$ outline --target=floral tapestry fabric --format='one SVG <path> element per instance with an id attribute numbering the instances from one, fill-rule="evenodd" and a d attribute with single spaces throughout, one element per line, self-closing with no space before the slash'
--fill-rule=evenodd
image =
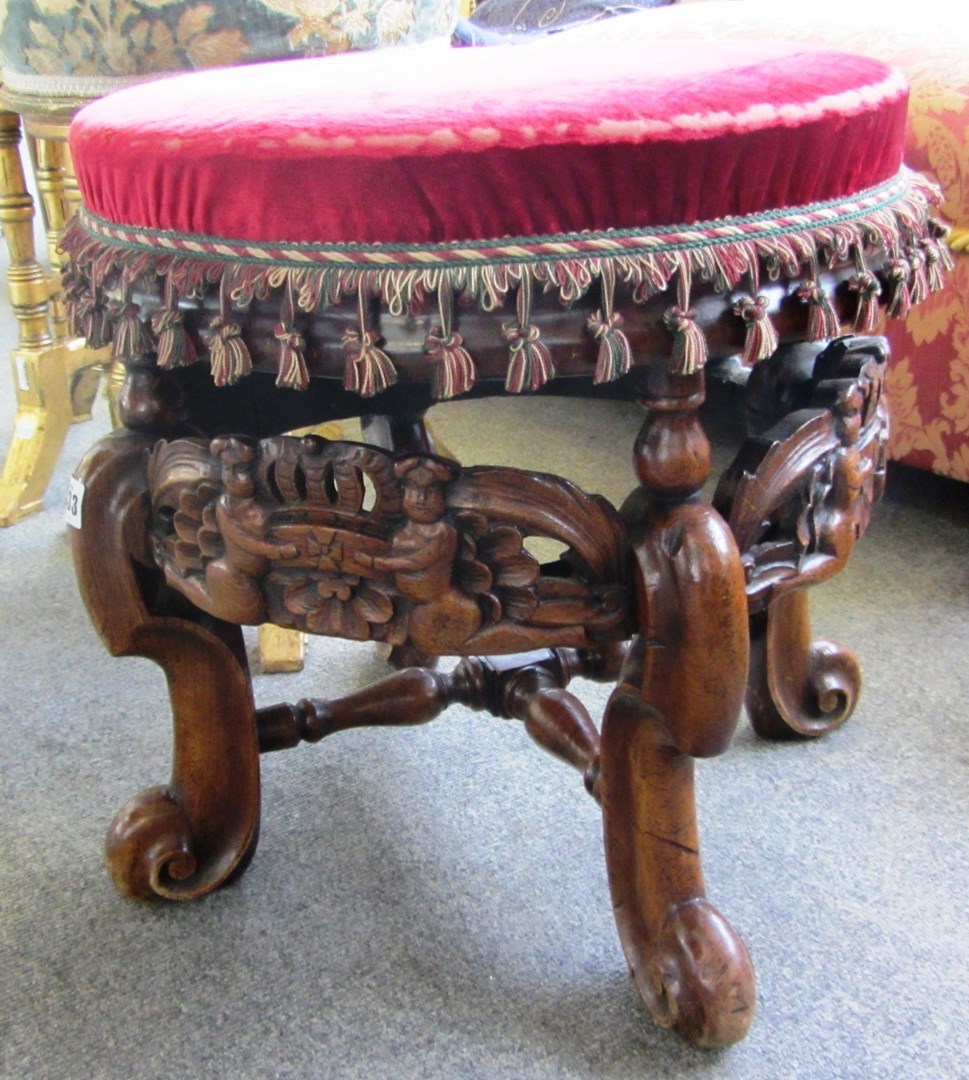
<path id="1" fill-rule="evenodd" d="M 778 5 L 775 0 L 711 0 L 668 7 L 601 23 L 579 31 L 597 39 L 662 38 L 745 40 L 768 37 L 804 41 L 875 57 L 901 69 L 911 86 L 905 156 L 907 164 L 937 179 L 943 190 L 942 214 L 952 224 L 956 266 L 945 289 L 884 329 L 893 347 L 888 383 L 892 404 L 891 454 L 895 459 L 969 482 L 969 76 L 969 21 L 945 0 L 924 0 L 915 9 L 909 0 L 815 0 L 810 5 Z"/>
<path id="2" fill-rule="evenodd" d="M 8 0 L 0 6 L 3 15 L 0 42 L 5 81 L 16 89 L 19 76 L 28 77 L 33 92 L 43 92 L 38 78 L 137 77 L 296 56 L 316 55 L 449 38 L 456 16 L 457 0 L 235 0 L 231 3 L 200 0 Z"/>

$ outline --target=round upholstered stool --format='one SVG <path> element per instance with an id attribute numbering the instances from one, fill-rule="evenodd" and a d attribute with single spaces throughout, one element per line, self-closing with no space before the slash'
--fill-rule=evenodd
<path id="1" fill-rule="evenodd" d="M 848 650 L 811 639 L 805 588 L 843 567 L 882 487 L 886 416 L 881 390 L 886 350 L 870 333 L 882 307 L 899 314 L 937 284 L 947 256 L 928 217 L 932 189 L 900 166 L 907 91 L 897 75 L 877 62 L 764 42 L 719 46 L 668 42 L 596 51 L 561 43 L 443 55 L 426 64 L 406 55 L 345 57 L 192 76 L 106 98 L 77 116 L 71 140 L 85 207 L 67 234 L 68 292 L 77 331 L 114 349 L 129 371 L 121 405 L 127 429 L 98 444 L 77 470 L 74 548 L 83 595 L 111 651 L 152 657 L 168 672 L 176 730 L 174 781 L 134 797 L 109 831 L 108 862 L 119 890 L 136 897 L 194 898 L 239 875 L 254 851 L 258 820 L 258 755 L 360 725 L 425 722 L 454 701 L 522 719 L 535 740 L 578 768 L 604 811 L 606 854 L 619 931 L 636 984 L 654 1017 L 702 1046 L 730 1043 L 746 1033 L 754 1008 L 753 968 L 740 938 L 704 895 L 693 792 L 693 760 L 727 748 L 745 698 L 758 731 L 816 736 L 845 720 L 857 695 L 858 667 Z M 420 418 L 435 400 L 530 392 L 636 397 L 646 412 L 633 452 L 635 489 L 620 510 L 560 478 L 519 469 L 463 465 L 436 453 Z M 262 621 L 382 644 L 413 665 L 352 696 L 254 710 L 238 626 Z M 698 496 L 712 468 L 698 414 L 707 370 L 749 373 L 751 414 L 761 422 L 707 504 Z M 617 682 L 600 731 L 565 684 L 577 673 Z M 281 436 L 299 425 L 363 415 L 368 444 Z M 534 536 L 557 542 L 562 557 L 541 565 L 526 543 Z M 466 657 L 450 675 L 431 670 L 439 655 Z"/>

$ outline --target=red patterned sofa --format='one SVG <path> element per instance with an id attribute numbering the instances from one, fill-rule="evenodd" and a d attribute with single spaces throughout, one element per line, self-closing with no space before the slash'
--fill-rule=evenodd
<path id="1" fill-rule="evenodd" d="M 572 31 L 598 39 L 656 38 L 723 39 L 785 38 L 803 40 L 877 57 L 903 70 L 911 85 L 906 160 L 910 166 L 934 176 L 944 190 L 943 212 L 953 227 L 950 243 L 955 253 L 955 268 L 949 272 L 946 288 L 884 328 L 893 348 L 888 383 L 892 401 L 891 457 L 908 464 L 969 482 L 969 62 L 969 19 L 953 17 L 953 8 L 939 0 L 923 0 L 914 16 L 912 4 L 892 0 L 817 0 L 809 5 L 778 5 L 775 0 L 704 0 L 628 15 Z M 824 72 L 812 71 L 807 77 L 822 80 Z"/>

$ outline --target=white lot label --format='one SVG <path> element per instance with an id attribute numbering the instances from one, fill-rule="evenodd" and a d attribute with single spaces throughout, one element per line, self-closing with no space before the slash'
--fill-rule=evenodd
<path id="1" fill-rule="evenodd" d="M 21 391 L 28 392 L 30 389 L 30 384 L 26 362 L 22 356 L 18 355 L 14 356 L 18 386 Z"/>
<path id="2" fill-rule="evenodd" d="M 82 516 L 85 485 L 79 480 L 72 477 L 69 482 L 66 512 L 66 523 L 75 528 L 80 529 L 82 524 Z"/>

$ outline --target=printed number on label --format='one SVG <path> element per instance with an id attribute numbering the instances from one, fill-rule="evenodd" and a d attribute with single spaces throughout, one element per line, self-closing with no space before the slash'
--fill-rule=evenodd
<path id="1" fill-rule="evenodd" d="M 67 524 L 80 530 L 82 523 L 82 516 L 85 485 L 79 480 L 72 477 L 69 482 L 69 486 L 66 511 L 66 518 Z"/>

